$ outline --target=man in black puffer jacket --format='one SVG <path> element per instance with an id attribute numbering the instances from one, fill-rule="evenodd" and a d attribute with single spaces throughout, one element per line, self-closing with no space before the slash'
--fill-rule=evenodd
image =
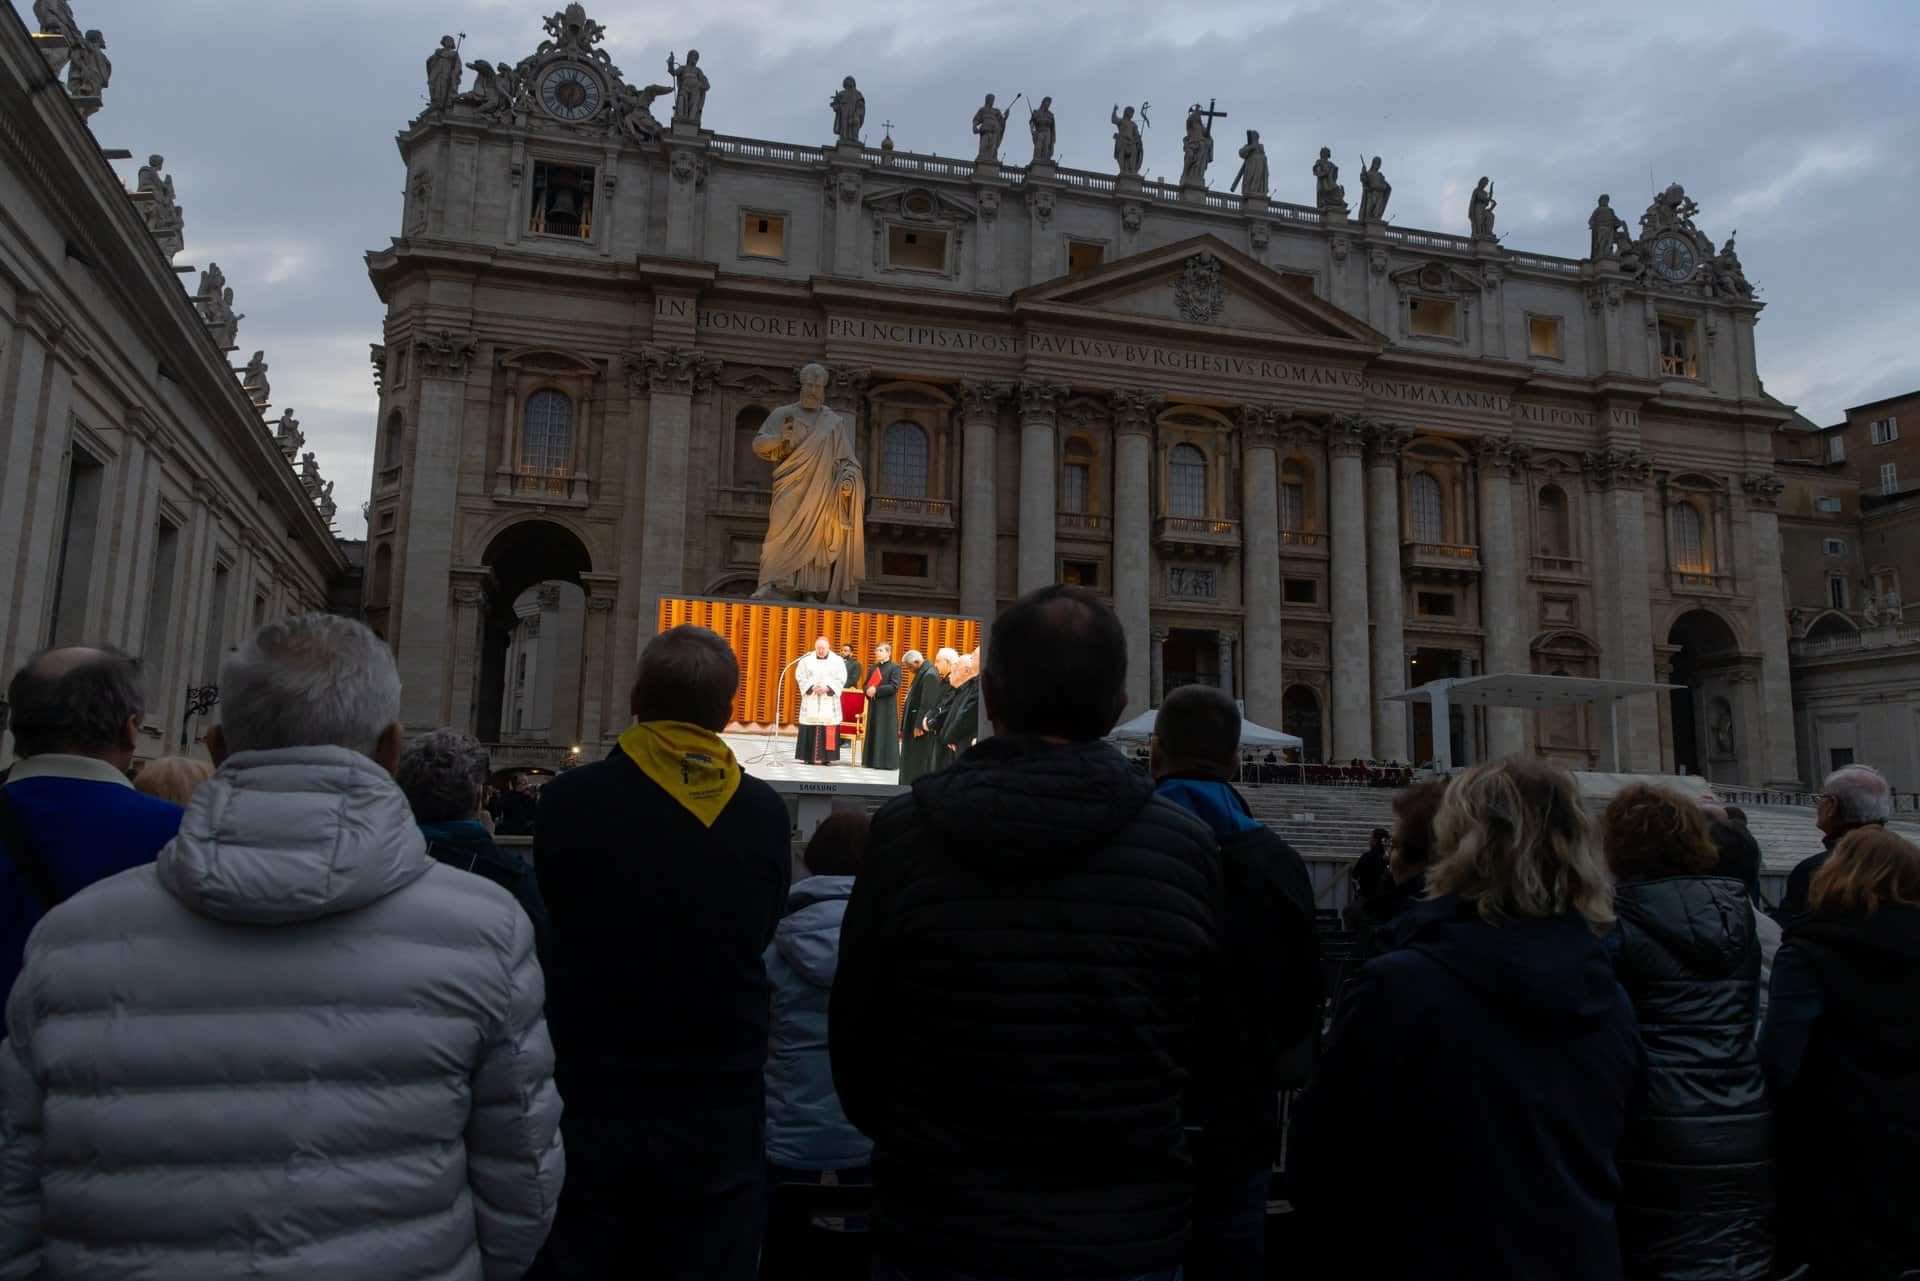
<path id="1" fill-rule="evenodd" d="M 1217 1080 L 1229 1036 L 1218 971 L 1220 878 L 1213 834 L 1190 814 L 1153 794 L 1152 783 L 1104 741 L 1124 706 L 1125 636 L 1110 609 L 1080 589 L 1050 587 L 1021 599 L 994 623 L 982 691 L 996 734 L 880 810 L 845 920 L 830 1010 L 830 1046 L 836 1087 L 849 1119 L 875 1140 L 877 1278 L 1171 1278 L 1183 1255 L 1195 1175 L 1183 1138 L 1183 1096 Z"/>

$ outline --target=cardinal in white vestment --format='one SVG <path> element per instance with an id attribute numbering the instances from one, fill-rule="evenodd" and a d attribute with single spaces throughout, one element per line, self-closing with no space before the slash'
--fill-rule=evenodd
<path id="1" fill-rule="evenodd" d="M 847 673 L 845 661 L 831 649 L 828 639 L 824 636 L 817 639 L 813 651 L 799 659 L 794 669 L 800 696 L 800 706 L 796 759 L 808 764 L 830 764 L 837 758 L 837 730 L 842 721 L 841 694 L 845 686 Z"/>

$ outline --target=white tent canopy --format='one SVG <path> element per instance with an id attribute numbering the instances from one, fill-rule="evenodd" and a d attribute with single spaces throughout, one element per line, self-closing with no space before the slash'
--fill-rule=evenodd
<path id="1" fill-rule="evenodd" d="M 1685 687 L 1668 684 L 1526 673 L 1501 673 L 1472 677 L 1435 680 L 1389 697 L 1393 701 L 1428 702 L 1433 706 L 1435 724 L 1444 723 L 1450 705 L 1537 709 L 1589 703 L 1606 705 L 1615 773 L 1619 772 L 1619 745 L 1618 704 L 1623 700 L 1645 694 L 1654 694 Z M 1444 771 L 1452 767 L 1448 734 L 1435 732 L 1436 767 Z"/>
<path id="2" fill-rule="evenodd" d="M 1299 748 L 1303 743 L 1299 737 L 1264 727 L 1242 718 L 1240 744 L 1242 748 L 1260 747 Z M 1159 710 L 1153 709 L 1114 728 L 1109 737 L 1125 741 L 1144 741 L 1152 734 Z"/>

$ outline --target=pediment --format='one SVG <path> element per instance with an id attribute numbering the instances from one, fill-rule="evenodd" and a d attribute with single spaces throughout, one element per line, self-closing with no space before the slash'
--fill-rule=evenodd
<path id="1" fill-rule="evenodd" d="M 1450 262 L 1436 260 L 1399 269 L 1390 273 L 1389 280 L 1402 290 L 1414 290 L 1446 296 L 1478 294 L 1486 287 L 1486 281 L 1481 275 Z"/>
<path id="2" fill-rule="evenodd" d="M 1297 292 L 1279 273 L 1208 234 L 1111 262 L 1094 270 L 1043 282 L 1014 295 L 1015 311 L 1070 313 L 1084 319 L 1147 320 L 1248 334 L 1346 342 L 1377 348 L 1386 345 L 1386 337 L 1365 323 L 1322 299 Z"/>
<path id="3" fill-rule="evenodd" d="M 977 220 L 978 212 L 974 205 L 940 189 L 922 186 L 903 185 L 882 188 L 867 194 L 862 201 L 863 206 L 872 212 L 906 221 L 934 224 L 952 224 Z"/>

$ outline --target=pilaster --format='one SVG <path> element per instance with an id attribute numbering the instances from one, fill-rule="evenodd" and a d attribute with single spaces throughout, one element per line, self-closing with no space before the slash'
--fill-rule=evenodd
<path id="1" fill-rule="evenodd" d="M 1110 405 L 1115 444 L 1115 498 L 1113 531 L 1114 605 L 1127 637 L 1128 668 L 1126 717 L 1136 716 L 1160 702 L 1160 648 L 1151 635 L 1151 488 L 1154 421 L 1164 401 L 1158 394 L 1137 389 L 1119 389 L 1111 394 Z"/>
<path id="2" fill-rule="evenodd" d="M 1055 552 L 1056 496 L 1055 434 L 1058 404 L 1071 392 L 1067 385 L 1032 380 L 1019 385 L 1021 433 L 1021 478 L 1019 504 L 1018 592 L 1024 594 L 1056 582 Z"/>
<path id="3" fill-rule="evenodd" d="M 613 649 L 611 627 L 618 596 L 619 578 L 613 574 L 582 574 L 582 585 L 586 595 L 582 637 L 580 727 L 579 745 L 587 759 L 598 759 L 609 741 L 617 736 L 616 724 L 623 730 L 628 717 L 616 714 L 613 705 L 626 706 L 626 683 L 609 670 Z"/>
<path id="4" fill-rule="evenodd" d="M 1008 384 L 969 380 L 960 387 L 962 430 L 961 541 L 960 556 L 960 612 L 985 621 L 995 616 L 997 604 L 997 568 L 998 514 L 996 488 L 996 441 L 1000 411 L 1013 392 Z"/>
<path id="5" fill-rule="evenodd" d="M 1652 682 L 1653 662 L 1646 540 L 1645 487 L 1651 475 L 1651 461 L 1641 449 L 1608 447 L 1582 454 L 1582 467 L 1600 500 L 1600 526 L 1606 554 L 1596 581 L 1597 599 L 1606 603 L 1603 616 L 1611 621 L 1601 659 L 1603 675 L 1627 681 Z M 1657 711 L 1650 697 L 1637 697 L 1621 702 L 1626 738 L 1619 753 L 1623 770 L 1649 772 L 1658 768 Z M 1611 742 L 1603 742 L 1602 761 L 1612 760 Z M 1611 734 L 1605 719 L 1600 718 L 1603 741 Z"/>
<path id="6" fill-rule="evenodd" d="M 1761 655 L 1759 695 L 1765 729 L 1764 782 L 1769 786 L 1798 783 L 1800 772 L 1793 718 L 1786 615 L 1781 576 L 1773 569 L 1782 563 L 1777 507 L 1785 485 L 1776 477 L 1765 473 L 1744 476 L 1741 485 L 1746 498 L 1749 548 L 1755 564 L 1752 589 L 1754 626 Z"/>
<path id="7" fill-rule="evenodd" d="M 1525 471 L 1531 447 L 1511 437 L 1489 438 L 1480 440 L 1481 500 L 1480 553 L 1483 567 L 1481 589 L 1482 626 L 1485 638 L 1485 671 L 1489 674 L 1521 673 L 1529 667 L 1522 630 L 1525 616 L 1521 606 L 1512 503 L 1512 479 Z M 1527 714 L 1523 708 L 1487 708 L 1489 756 L 1496 759 L 1525 752 Z"/>
<path id="8" fill-rule="evenodd" d="M 683 591 L 687 512 L 688 460 L 693 396 L 707 393 L 723 364 L 720 358 L 686 349 L 650 346 L 627 356 L 626 367 L 632 391 L 647 396 L 647 443 L 644 510 L 638 600 L 642 633 L 650 633 L 657 624 L 659 598 Z"/>
<path id="9" fill-rule="evenodd" d="M 1248 406 L 1241 411 L 1245 463 L 1243 578 L 1243 600 L 1245 612 L 1244 683 L 1245 715 L 1255 723 L 1275 728 L 1279 726 L 1283 688 L 1282 623 L 1278 496 L 1278 448 L 1285 411 L 1273 406 Z"/>
<path id="10" fill-rule="evenodd" d="M 390 632 L 403 687 L 402 718 L 409 732 L 429 730 L 447 724 L 449 590 L 457 510 L 457 488 L 468 374 L 479 350 L 475 337 L 442 331 L 437 337 L 418 340 L 420 386 L 407 515 L 408 527 L 395 595 L 397 623 Z"/>
<path id="11" fill-rule="evenodd" d="M 1406 689 L 1406 661 L 1404 627 L 1404 583 L 1401 565 L 1401 525 L 1398 465 L 1400 453 L 1414 434 L 1411 428 L 1395 424 L 1374 423 L 1367 441 L 1368 482 L 1367 521 L 1369 603 L 1372 620 L 1372 697 L 1375 752 L 1387 759 L 1407 759 L 1412 753 L 1407 724 L 1407 704 L 1390 699 Z"/>
<path id="12" fill-rule="evenodd" d="M 1331 644 L 1333 756 L 1339 760 L 1373 758 L 1373 745 L 1368 618 L 1368 588 L 1363 455 L 1371 425 L 1360 418 L 1342 415 L 1328 423 L 1325 446 L 1329 460 L 1329 530 L 1331 545 Z"/>
<path id="13" fill-rule="evenodd" d="M 451 596 L 452 602 L 450 643 L 451 669 L 448 725 L 472 733 L 477 725 L 476 710 L 488 588 L 491 581 L 491 571 L 484 567 L 462 567 L 451 570 Z M 508 688 L 512 681 L 509 668 Z"/>

